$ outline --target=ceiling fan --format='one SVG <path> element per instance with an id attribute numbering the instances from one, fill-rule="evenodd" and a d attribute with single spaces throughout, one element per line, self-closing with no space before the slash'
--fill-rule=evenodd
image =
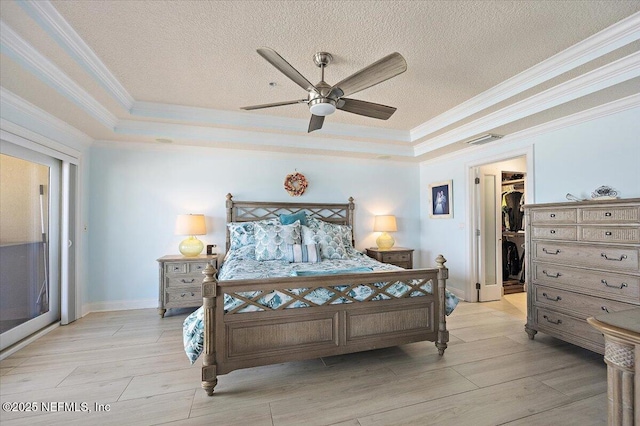
<path id="1" fill-rule="evenodd" d="M 264 47 L 256 50 L 260 55 L 286 76 L 307 91 L 308 95 L 306 99 L 288 101 L 243 107 L 240 109 L 253 110 L 302 103 L 307 104 L 312 115 L 308 130 L 310 132 L 321 129 L 324 121 L 325 116 L 332 114 L 337 109 L 356 114 L 384 120 L 388 119 L 397 110 L 393 107 L 344 97 L 355 93 L 380 83 L 404 72 L 407 68 L 406 62 L 402 55 L 396 52 L 388 55 L 346 78 L 335 85 L 331 86 L 324 81 L 324 69 L 332 60 L 331 54 L 324 52 L 317 52 L 313 58 L 314 62 L 322 71 L 321 81 L 314 85 L 310 82 L 274 50 Z"/>

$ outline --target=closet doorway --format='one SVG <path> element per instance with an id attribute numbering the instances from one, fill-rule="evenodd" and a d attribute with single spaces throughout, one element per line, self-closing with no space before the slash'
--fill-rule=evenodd
<path id="1" fill-rule="evenodd" d="M 524 215 L 522 207 L 525 201 L 527 164 L 525 155 L 512 159 L 474 167 L 474 219 L 475 223 L 474 254 L 477 301 L 487 301 L 500 300 L 504 294 L 523 292 L 525 287 L 524 260 Z"/>

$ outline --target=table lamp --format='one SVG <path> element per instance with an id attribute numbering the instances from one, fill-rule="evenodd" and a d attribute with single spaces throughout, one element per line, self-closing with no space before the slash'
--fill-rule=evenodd
<path id="1" fill-rule="evenodd" d="M 393 215 L 378 215 L 380 216 L 375 216 L 373 232 L 382 232 L 382 234 L 376 239 L 376 243 L 379 249 L 383 250 L 387 250 L 393 247 L 395 240 L 388 232 L 396 232 L 397 228 L 396 217 Z"/>
<path id="2" fill-rule="evenodd" d="M 189 237 L 182 241 L 179 246 L 180 253 L 187 257 L 194 257 L 199 255 L 202 251 L 204 247 L 203 242 L 196 238 L 195 235 L 205 235 L 206 233 L 205 218 L 203 214 L 182 214 L 177 216 L 175 234 L 178 235 L 188 235 Z"/>

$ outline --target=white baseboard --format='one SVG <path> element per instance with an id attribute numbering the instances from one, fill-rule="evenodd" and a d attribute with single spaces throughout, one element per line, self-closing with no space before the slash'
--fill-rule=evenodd
<path id="1" fill-rule="evenodd" d="M 92 312 L 116 311 L 123 310 L 141 309 L 154 308 L 158 307 L 158 299 L 142 299 L 140 300 L 112 301 L 104 302 L 96 302 L 83 305 L 82 316 L 84 316 Z"/>

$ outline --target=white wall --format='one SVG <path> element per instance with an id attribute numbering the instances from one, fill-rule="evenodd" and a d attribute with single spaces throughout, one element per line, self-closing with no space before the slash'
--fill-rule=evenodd
<path id="1" fill-rule="evenodd" d="M 527 202 L 544 203 L 566 201 L 566 193 L 587 198 L 596 187 L 607 184 L 618 190 L 622 198 L 640 198 L 640 107 L 628 110 L 532 137 L 515 140 L 507 137 L 494 144 L 485 145 L 469 154 L 420 163 L 421 254 L 423 263 L 441 253 L 449 260 L 450 278 L 448 284 L 457 294 L 462 294 L 473 276 L 469 259 L 471 251 L 470 197 L 469 190 L 471 183 L 467 172 L 470 166 L 514 157 L 529 151 L 533 154 L 533 170 L 527 170 L 528 177 L 532 178 L 527 189 L 533 188 L 533 194 L 527 193 Z M 430 219 L 428 215 L 428 183 L 453 179 L 454 219 Z"/>
<path id="2" fill-rule="evenodd" d="M 103 143 L 91 147 L 91 163 L 89 229 L 89 279 L 86 311 L 157 306 L 158 290 L 158 273 L 156 259 L 164 255 L 178 253 L 177 245 L 185 237 L 173 235 L 176 215 L 182 213 L 205 213 L 209 233 L 201 238 L 205 244 L 215 243 L 223 250 L 225 239 L 225 195 L 231 192 L 236 200 L 253 201 L 346 202 L 351 195 L 355 200 L 355 233 L 357 249 L 374 246 L 377 234 L 372 232 L 374 214 L 396 214 L 399 232 L 394 234 L 396 245 L 418 249 L 420 243 L 419 170 L 418 164 L 382 160 L 326 157 L 194 147 L 134 144 L 111 147 Z M 310 186 L 302 197 L 290 197 L 283 187 L 284 177 L 296 169 L 307 177 Z M 417 249 L 416 258 L 422 257 Z"/>

